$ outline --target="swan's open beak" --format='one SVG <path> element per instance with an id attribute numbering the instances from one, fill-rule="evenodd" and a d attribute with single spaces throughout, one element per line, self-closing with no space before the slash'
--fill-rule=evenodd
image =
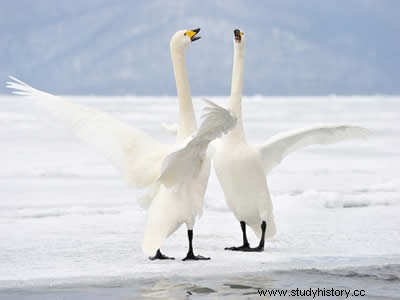
<path id="1" fill-rule="evenodd" d="M 239 43 L 241 42 L 241 38 L 243 34 L 239 29 L 235 29 L 234 32 L 234 36 L 235 42 Z"/>
<path id="2" fill-rule="evenodd" d="M 200 36 L 196 36 L 200 30 L 200 28 L 195 29 L 186 31 L 186 35 L 190 38 L 192 42 L 197 40 L 201 38 Z"/>

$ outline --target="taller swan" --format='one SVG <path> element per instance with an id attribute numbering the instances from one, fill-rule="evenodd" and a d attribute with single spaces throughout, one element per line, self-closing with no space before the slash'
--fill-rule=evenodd
<path id="1" fill-rule="evenodd" d="M 289 153 L 313 144 L 328 144 L 337 142 L 341 140 L 366 136 L 367 130 L 363 128 L 345 125 L 339 126 L 317 126 L 299 129 L 279 134 L 274 136 L 261 145 L 248 145 L 243 128 L 242 111 L 242 103 L 245 35 L 237 28 L 234 32 L 234 51 L 230 106 L 231 111 L 237 118 L 237 126 L 221 140 L 217 147 L 213 158 L 213 162 L 217 177 L 222 187 L 226 202 L 240 223 L 243 241 L 243 246 L 225 248 L 226 250 L 247 251 L 263 251 L 265 239 L 274 235 L 276 230 L 273 212 L 273 207 L 266 179 L 266 175 Z M 260 240 L 257 247 L 251 248 L 248 241 L 246 231 L 246 225 L 251 227 Z"/>
<path id="2" fill-rule="evenodd" d="M 186 162 L 186 167 L 180 170 L 186 175 L 181 177 L 162 175 L 166 162 L 171 162 L 170 156 L 180 147 L 189 145 L 187 141 L 197 129 L 185 64 L 185 50 L 191 43 L 199 38 L 197 34 L 200 29 L 178 31 L 171 37 L 170 48 L 179 102 L 179 123 L 176 146 L 166 145 L 160 143 L 140 130 L 123 123 L 109 115 L 71 102 L 33 88 L 19 80 L 11 77 L 12 81 L 8 83 L 8 87 L 15 90 L 14 93 L 29 97 L 56 117 L 69 125 L 81 139 L 93 145 L 110 159 L 128 182 L 139 188 L 148 188 L 150 192 L 145 205 L 148 209 L 144 238 L 142 248 L 145 254 L 150 255 L 152 259 L 168 259 L 159 250 L 165 239 L 170 235 L 181 225 L 185 223 L 188 229 L 189 250 L 184 260 L 209 259 L 204 257 L 194 255 L 192 246 L 193 228 L 196 217 L 200 216 L 202 212 L 204 196 L 208 180 L 210 166 L 209 161 L 202 153 L 196 154 L 192 165 L 187 164 L 192 160 L 183 159 L 174 153 L 174 157 Z M 184 150 L 178 153 L 187 154 Z"/>

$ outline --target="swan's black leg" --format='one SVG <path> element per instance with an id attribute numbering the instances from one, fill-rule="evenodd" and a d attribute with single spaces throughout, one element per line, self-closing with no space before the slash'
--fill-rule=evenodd
<path id="1" fill-rule="evenodd" d="M 204 257 L 200 255 L 194 255 L 192 242 L 193 238 L 193 230 L 188 230 L 188 231 L 189 249 L 187 254 L 183 261 L 192 260 L 210 260 L 210 257 Z"/>
<path id="2" fill-rule="evenodd" d="M 240 221 L 241 228 L 242 232 L 243 241 L 243 245 L 238 247 L 226 247 L 225 250 L 240 251 L 245 251 L 249 249 L 251 249 L 249 243 L 247 239 L 246 228 L 246 224 L 244 221 Z"/>
<path id="3" fill-rule="evenodd" d="M 163 260 L 173 260 L 176 258 L 165 256 L 165 255 L 161 253 L 160 249 L 158 249 L 155 256 L 149 257 L 150 260 L 158 260 L 156 259 Z"/>
<path id="4" fill-rule="evenodd" d="M 264 251 L 265 237 L 266 228 L 267 226 L 266 221 L 262 221 L 261 225 L 262 233 L 260 241 L 258 246 L 254 248 L 250 248 L 243 251 L 252 252 L 262 252 Z"/>

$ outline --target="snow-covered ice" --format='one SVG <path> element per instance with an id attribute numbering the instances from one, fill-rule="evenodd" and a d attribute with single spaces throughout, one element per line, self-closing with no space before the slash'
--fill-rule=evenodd
<path id="1" fill-rule="evenodd" d="M 117 278 L 127 280 L 153 278 L 159 276 L 209 277 L 220 275 L 245 274 L 278 270 L 307 269 L 329 270 L 348 267 L 359 268 L 400 264 L 400 98 L 379 96 L 369 97 L 245 97 L 243 101 L 246 132 L 250 141 L 260 142 L 278 132 L 316 123 L 348 123 L 364 126 L 372 130 L 373 134 L 368 140 L 347 142 L 338 145 L 309 147 L 287 158 L 268 178 L 279 233 L 267 243 L 264 253 L 235 253 L 223 251 L 223 247 L 240 244 L 240 226 L 227 208 L 214 174 L 210 179 L 204 214 L 195 227 L 195 252 L 212 257 L 211 262 L 181 262 L 187 250 L 186 232 L 184 226 L 170 238 L 163 247 L 165 254 L 175 256 L 175 261 L 149 262 L 140 249 L 145 213 L 138 205 L 136 199 L 140 193 L 124 183 L 109 163 L 92 149 L 75 138 L 72 133 L 50 120 L 26 100 L 9 96 L 0 96 L 0 288 L 4 288 L 103 281 Z M 161 123 L 174 123 L 177 113 L 175 97 L 73 97 L 71 100 L 101 109 L 168 142 L 174 140 L 162 128 Z M 227 98 L 212 97 L 217 103 L 226 104 Z M 195 98 L 196 107 L 200 109 L 200 98 Z M 251 243 L 257 242 L 251 234 Z"/>

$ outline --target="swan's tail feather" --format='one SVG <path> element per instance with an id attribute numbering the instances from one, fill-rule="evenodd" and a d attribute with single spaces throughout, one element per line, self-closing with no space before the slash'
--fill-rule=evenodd
<path id="1" fill-rule="evenodd" d="M 267 221 L 267 226 L 265 236 L 266 239 L 272 238 L 276 233 L 276 226 L 275 222 L 273 218 L 269 218 Z"/>
<path id="2" fill-rule="evenodd" d="M 171 190 L 166 190 L 161 187 L 154 199 L 152 201 L 149 208 L 144 233 L 144 238 L 142 244 L 142 249 L 145 254 L 151 256 L 155 255 L 156 251 L 161 247 L 163 243 L 171 234 L 177 230 L 182 223 L 180 216 L 181 209 L 178 204 L 170 201 L 169 200 L 177 198 L 175 194 L 170 194 Z"/>
<path id="3" fill-rule="evenodd" d="M 179 227 L 179 223 L 171 227 L 169 226 L 176 220 L 169 220 L 169 222 L 165 222 L 165 220 L 152 218 L 151 214 L 148 214 L 148 218 L 147 223 L 145 228 L 144 237 L 142 244 L 142 249 L 145 254 L 149 256 L 154 256 L 157 250 L 161 247 L 163 243 L 170 235 L 172 233 Z"/>
<path id="4" fill-rule="evenodd" d="M 154 228 L 151 230 L 146 230 L 142 244 L 142 249 L 145 254 L 149 256 L 154 256 L 159 248 L 160 248 L 162 244 L 168 236 L 164 233 L 162 232 L 161 228 Z"/>

